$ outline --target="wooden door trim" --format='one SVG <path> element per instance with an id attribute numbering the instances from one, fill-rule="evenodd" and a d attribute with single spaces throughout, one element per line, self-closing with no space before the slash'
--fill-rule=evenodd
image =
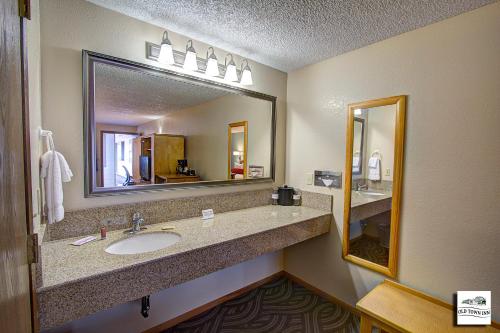
<path id="1" fill-rule="evenodd" d="M 36 296 L 34 289 L 34 266 L 30 257 L 29 249 L 34 229 L 32 222 L 33 215 L 31 185 L 29 110 L 29 93 L 26 22 L 24 16 L 24 5 L 15 0 L 5 0 L 0 2 L 0 36 L 0 53 L 1 62 L 0 91 L 2 102 L 0 109 L 0 133 L 2 144 L 0 148 L 0 185 L 3 204 L 1 209 L 2 219 L 0 223 L 1 233 L 0 248 L 6 259 L 1 271 L 0 286 L 0 330 L 22 332 L 38 331 Z"/>
<path id="2" fill-rule="evenodd" d="M 232 179 L 231 176 L 231 170 L 232 148 L 232 131 L 231 131 L 233 127 L 244 127 L 244 153 L 243 157 L 244 161 L 243 165 L 244 179 L 248 178 L 247 177 L 247 170 L 248 140 L 248 121 L 239 121 L 241 122 L 236 122 L 228 124 L 228 179 Z"/>
<path id="3" fill-rule="evenodd" d="M 39 239 L 34 232 L 33 218 L 32 191 L 31 158 L 30 129 L 29 104 L 28 46 L 27 45 L 27 23 L 25 18 L 20 18 L 21 60 L 22 94 L 22 119 L 23 125 L 24 167 L 25 189 L 26 222 L 28 237 L 28 242 L 32 242 Z M 34 277 L 36 273 L 36 266 L 33 262 L 29 264 L 29 274 L 30 296 L 31 310 L 32 332 L 40 332 L 38 316 L 38 303 L 35 285 Z M 28 11 L 28 20 L 30 17 L 30 0 L 24 0 L 26 8 Z M 38 246 L 38 244 L 31 244 L 31 246 Z M 35 262 L 38 260 L 35 257 Z"/>
<path id="4" fill-rule="evenodd" d="M 100 179 L 101 187 L 104 187 L 103 176 L 103 138 L 104 134 L 124 134 L 135 135 L 140 136 L 139 133 L 135 132 L 115 131 L 111 130 L 104 130 L 100 131 L 100 152 L 99 156 L 100 162 L 99 164 L 100 168 Z"/>

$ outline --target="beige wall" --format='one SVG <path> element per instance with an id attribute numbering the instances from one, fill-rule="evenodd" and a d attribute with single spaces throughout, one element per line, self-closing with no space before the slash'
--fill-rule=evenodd
<path id="1" fill-rule="evenodd" d="M 289 73 L 287 110 L 287 182 L 306 190 L 333 193 L 335 222 L 329 235 L 295 246 L 285 252 L 285 268 L 319 288 L 353 304 L 385 277 L 341 260 L 341 240 L 343 217 L 343 190 L 331 190 L 306 185 L 306 174 L 316 169 L 344 171 L 346 114 L 347 103 L 403 94 L 409 95 L 407 117 L 399 261 L 399 281 L 451 302 L 453 293 L 459 290 L 493 290 L 493 317 L 500 321 L 500 261 L 497 256 L 500 251 L 500 178 L 496 176 L 500 165 L 500 61 L 500 2 L 473 11 Z"/>
<path id="2" fill-rule="evenodd" d="M 82 49 L 89 50 L 148 64 L 155 64 L 145 59 L 145 42 L 150 41 L 159 43 L 163 32 L 162 28 L 145 23 L 97 6 L 82 0 L 43 0 L 41 4 L 41 65 L 42 119 L 44 127 L 53 131 L 57 149 L 65 155 L 74 174 L 73 181 L 64 184 L 64 205 L 67 211 L 83 208 L 195 195 L 238 191 L 269 187 L 269 184 L 234 186 L 189 190 L 163 191 L 94 198 L 84 198 L 83 120 L 82 79 Z M 128 304 L 112 309 L 113 316 L 106 316 L 110 312 L 99 313 L 75 324 L 87 327 L 104 323 L 121 331 L 135 332 L 143 330 L 207 302 L 237 289 L 282 269 L 281 252 L 260 257 L 240 265 L 238 270 L 248 274 L 242 274 L 229 269 L 222 272 L 221 283 L 210 282 L 210 277 L 203 278 L 194 284 L 181 285 L 171 292 L 184 296 L 181 303 L 177 297 L 171 298 L 168 291 L 159 294 L 156 304 L 162 304 L 157 308 L 168 309 L 152 321 L 128 315 L 130 310 L 138 314 L 137 304 Z M 282 72 L 251 61 L 254 85 L 251 89 L 277 97 L 277 182 L 282 183 L 284 179 L 285 131 L 286 74 Z M 176 49 L 183 50 L 188 38 L 171 32 L 169 36 Z M 197 52 L 201 55 L 205 54 L 208 46 L 194 40 Z M 64 331 L 85 331 L 85 328 L 71 328 L 71 323 Z M 222 50 L 215 49 L 217 56 L 222 60 L 226 52 Z M 240 63 L 241 58 L 235 57 L 236 62 Z M 206 285 L 211 285 L 208 293 Z M 140 329 L 136 329 L 135 325 L 141 325 Z"/>
<path id="3" fill-rule="evenodd" d="M 252 185 L 194 190 L 159 192 L 97 198 L 83 198 L 83 143 L 82 59 L 81 50 L 85 49 L 149 64 L 156 64 L 145 58 L 145 41 L 160 42 L 163 29 L 97 6 L 82 0 L 46 0 L 41 3 L 42 82 L 42 109 L 44 126 L 54 131 L 56 146 L 65 156 L 75 175 L 71 183 L 64 183 L 64 205 L 67 210 L 104 205 L 186 196 L 195 194 L 246 190 L 270 185 Z M 277 97 L 278 128 L 277 135 L 277 183 L 284 183 L 286 77 L 285 73 L 251 61 L 254 84 L 251 89 Z M 170 38 L 175 48 L 183 50 L 188 38 L 171 32 Z M 203 56 L 206 52 L 207 46 L 195 40 L 194 44 L 198 53 Z M 223 59 L 224 51 L 215 49 L 219 59 Z M 240 62 L 240 58 L 236 57 L 235 61 Z"/>
<path id="4" fill-rule="evenodd" d="M 203 180 L 225 180 L 228 176 L 228 124 L 248 120 L 248 165 L 259 165 L 264 166 L 265 177 L 270 177 L 270 166 L 272 115 L 272 102 L 244 96 L 230 94 L 185 110 L 173 112 L 162 118 L 139 126 L 139 131 L 146 133 L 161 133 L 182 135 L 186 136 L 186 154 L 190 167 L 196 170 Z"/>

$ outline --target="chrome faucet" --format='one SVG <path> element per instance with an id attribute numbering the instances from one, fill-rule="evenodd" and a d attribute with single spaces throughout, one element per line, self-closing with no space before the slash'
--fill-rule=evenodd
<path id="1" fill-rule="evenodd" d="M 144 222 L 144 218 L 142 216 L 139 212 L 135 212 L 133 215 L 132 222 L 132 227 L 131 232 L 134 233 L 141 231 L 141 226 Z M 144 228 L 145 230 L 145 227 Z"/>
<path id="2" fill-rule="evenodd" d="M 364 184 L 365 185 L 361 185 L 360 183 L 357 183 L 357 191 L 366 190 L 368 189 L 368 185 Z"/>

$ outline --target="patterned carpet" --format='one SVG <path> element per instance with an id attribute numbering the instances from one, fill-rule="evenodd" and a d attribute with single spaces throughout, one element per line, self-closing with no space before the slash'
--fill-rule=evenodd
<path id="1" fill-rule="evenodd" d="M 349 253 L 353 255 L 370 261 L 379 264 L 383 266 L 388 266 L 388 262 L 389 250 L 381 246 L 378 239 L 364 236 L 351 241 L 349 247 Z"/>
<path id="2" fill-rule="evenodd" d="M 282 277 L 249 292 L 235 299 L 226 302 L 191 319 L 165 331 L 162 333 L 213 333 L 217 332 L 226 333 L 304 333 L 315 332 L 348 333 L 359 332 L 359 318 L 335 304 L 331 303 L 301 286 L 284 277 Z"/>

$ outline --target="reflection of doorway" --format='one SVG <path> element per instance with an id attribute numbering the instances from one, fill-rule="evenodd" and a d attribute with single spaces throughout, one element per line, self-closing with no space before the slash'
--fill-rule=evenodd
<path id="1" fill-rule="evenodd" d="M 245 179 L 247 176 L 247 161 L 248 121 L 241 121 L 243 122 L 232 123 L 228 125 L 228 179 Z"/>
<path id="2" fill-rule="evenodd" d="M 102 131 L 101 134 L 101 184 L 105 187 L 109 187 L 124 186 L 124 185 L 130 177 L 134 177 L 132 170 L 132 147 L 133 139 L 137 137 L 138 135 L 134 133 L 127 133 Z"/>

